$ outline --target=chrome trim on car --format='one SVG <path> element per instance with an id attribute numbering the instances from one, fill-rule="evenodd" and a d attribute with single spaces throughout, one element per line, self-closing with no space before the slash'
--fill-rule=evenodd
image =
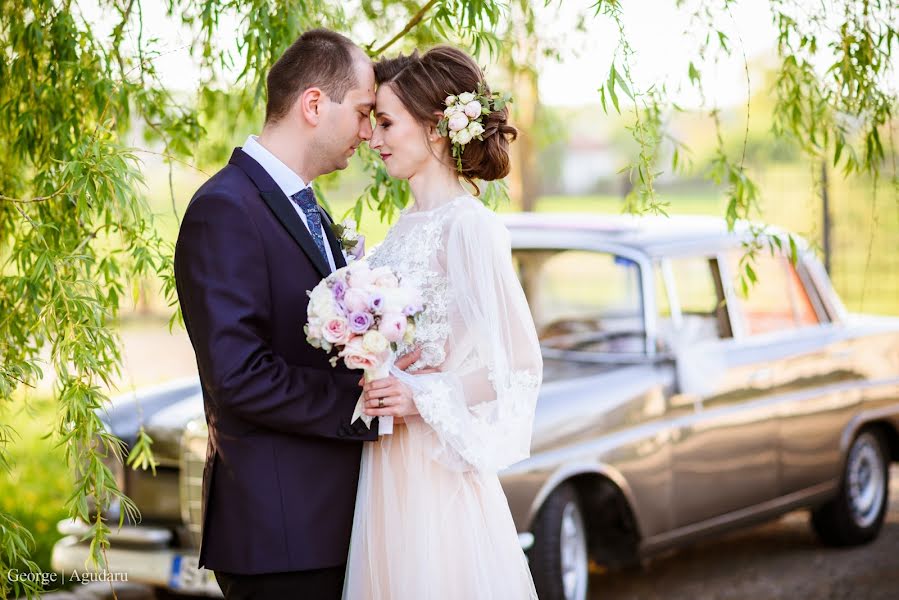
<path id="1" fill-rule="evenodd" d="M 529 532 L 523 532 L 518 534 L 519 542 L 522 550 L 526 551 L 533 547 L 535 539 L 533 534 Z"/>
<path id="2" fill-rule="evenodd" d="M 118 544 L 164 546 L 169 544 L 172 539 L 172 532 L 167 529 L 144 526 L 125 526 L 118 528 L 113 524 L 110 528 L 109 538 L 111 543 Z M 80 540 L 84 536 L 90 532 L 91 526 L 83 521 L 77 520 L 65 519 L 57 523 L 57 531 L 61 534 L 67 536 L 74 536 Z"/>
<path id="3" fill-rule="evenodd" d="M 785 513 L 787 508 L 798 507 L 811 503 L 815 499 L 828 496 L 839 485 L 837 479 L 818 484 L 810 488 L 775 498 L 769 501 L 722 515 L 703 521 L 661 533 L 642 540 L 640 547 L 641 553 L 648 554 L 656 552 L 670 546 L 681 543 L 732 525 L 739 522 L 760 519 L 765 516 Z"/>

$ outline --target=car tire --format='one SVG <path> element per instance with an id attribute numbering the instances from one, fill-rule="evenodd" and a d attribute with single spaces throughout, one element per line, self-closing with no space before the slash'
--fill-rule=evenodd
<path id="1" fill-rule="evenodd" d="M 587 600 L 589 563 L 587 549 L 587 532 L 577 493 L 572 484 L 563 484 L 551 493 L 539 511 L 533 527 L 534 543 L 529 552 L 530 566 L 539 600 Z"/>
<path id="2" fill-rule="evenodd" d="M 884 436 L 877 429 L 865 429 L 858 434 L 851 444 L 844 466 L 840 487 L 837 496 L 825 504 L 813 510 L 811 522 L 813 528 L 823 542 L 833 546 L 851 546 L 864 544 L 876 538 L 882 526 L 888 505 L 889 481 L 889 454 Z"/>

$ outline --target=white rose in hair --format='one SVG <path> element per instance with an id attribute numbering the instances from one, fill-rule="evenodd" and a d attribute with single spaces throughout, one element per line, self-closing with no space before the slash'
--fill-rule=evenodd
<path id="1" fill-rule="evenodd" d="M 454 114 L 462 112 L 462 108 L 458 106 L 454 105 L 454 106 L 447 107 L 443 112 L 444 115 L 448 117 L 453 115 Z"/>
<path id="2" fill-rule="evenodd" d="M 469 123 L 468 118 L 465 114 L 461 113 L 456 113 L 449 118 L 448 126 L 450 130 L 455 131 L 459 131 L 465 129 Z"/>
<path id="3" fill-rule="evenodd" d="M 466 128 L 461 130 L 456 133 L 456 137 L 455 141 L 460 144 L 464 145 L 471 141 L 472 137 L 470 130 Z"/>
<path id="4" fill-rule="evenodd" d="M 466 105 L 473 101 L 475 98 L 475 94 L 470 92 L 466 92 L 459 95 L 458 98 L 459 102 Z"/>
<path id="5" fill-rule="evenodd" d="M 483 126 L 479 123 L 474 121 L 468 124 L 467 130 L 473 138 L 481 135 L 485 131 Z"/>
<path id="6" fill-rule="evenodd" d="M 449 107 L 449 106 L 453 105 L 456 101 L 456 96 L 452 95 L 450 95 L 446 97 L 445 101 L 445 105 Z"/>
<path id="7" fill-rule="evenodd" d="M 482 109 L 481 103 L 477 101 L 473 101 L 466 104 L 464 108 L 464 112 L 468 117 L 472 118 L 476 118 L 481 115 Z"/>

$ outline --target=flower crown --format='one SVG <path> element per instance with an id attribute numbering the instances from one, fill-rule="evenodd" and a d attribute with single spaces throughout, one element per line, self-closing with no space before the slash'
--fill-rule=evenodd
<path id="1" fill-rule="evenodd" d="M 493 112 L 502 110 L 513 99 L 507 94 L 501 94 L 497 92 L 487 93 L 485 82 L 479 82 L 475 92 L 466 92 L 456 95 L 449 95 L 445 100 L 446 108 L 443 113 L 444 117 L 439 120 L 437 127 L 439 134 L 450 139 L 452 148 L 452 155 L 456 159 L 457 171 L 462 172 L 461 158 L 465 145 L 474 139 L 483 140 L 482 136 L 485 131 L 482 121 L 482 117 Z"/>

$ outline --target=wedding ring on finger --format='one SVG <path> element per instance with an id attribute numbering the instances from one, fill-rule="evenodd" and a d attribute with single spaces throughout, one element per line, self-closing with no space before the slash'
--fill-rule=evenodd
<path id="1" fill-rule="evenodd" d="M 378 402 L 378 408 L 380 409 L 384 408 L 384 399 L 382 398 L 380 398 Z"/>

